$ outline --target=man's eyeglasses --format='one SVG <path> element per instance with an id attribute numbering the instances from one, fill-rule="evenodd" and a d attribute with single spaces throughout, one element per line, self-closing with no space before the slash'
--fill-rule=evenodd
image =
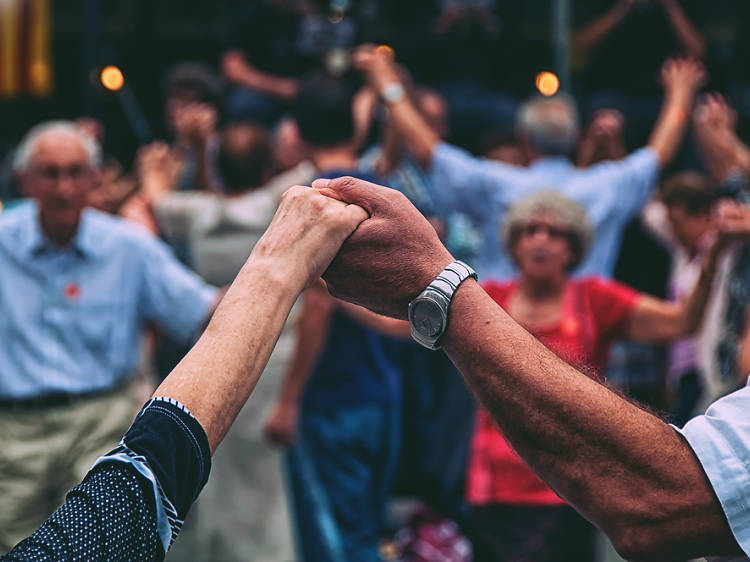
<path id="1" fill-rule="evenodd" d="M 92 171 L 90 167 L 85 165 L 72 165 L 67 167 L 45 166 L 34 168 L 34 173 L 41 179 L 47 182 L 57 182 L 63 179 L 67 178 L 74 182 L 81 181 L 89 178 Z"/>

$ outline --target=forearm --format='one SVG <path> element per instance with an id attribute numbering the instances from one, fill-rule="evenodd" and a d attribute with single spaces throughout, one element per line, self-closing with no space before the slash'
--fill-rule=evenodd
<path id="1" fill-rule="evenodd" d="M 322 307 L 318 305 L 310 306 L 307 301 L 310 297 L 317 299 L 332 299 L 326 295 L 314 295 L 310 293 L 319 289 L 312 288 L 302 298 L 306 300 L 303 304 L 301 316 L 297 326 L 296 343 L 292 358 L 283 380 L 279 396 L 279 402 L 295 405 L 298 405 L 308 379 L 321 354 L 326 341 L 333 307 L 329 306 Z"/>
<path id="2" fill-rule="evenodd" d="M 721 183 L 726 180 L 732 169 L 736 166 L 735 145 L 730 131 L 711 129 L 704 125 L 697 125 L 695 136 L 701 156 L 711 175 L 717 183 Z"/>
<path id="3" fill-rule="evenodd" d="M 294 90 L 295 80 L 288 78 L 276 76 L 268 73 L 262 72 L 246 62 L 243 55 L 236 53 L 227 53 L 224 57 L 222 64 L 225 75 L 230 82 L 277 97 L 288 98 L 292 90 Z"/>
<path id="4" fill-rule="evenodd" d="M 681 335 L 685 335 L 693 333 L 698 329 L 703 319 L 704 315 L 710 296 L 717 270 L 719 253 L 718 249 L 714 247 L 708 253 L 702 265 L 701 272 L 697 282 L 693 289 L 682 305 L 682 326 Z"/>
<path id="5" fill-rule="evenodd" d="M 442 345 L 514 447 L 536 473 L 559 494 L 611 536 L 619 550 L 629 555 L 695 555 L 706 551 L 708 545 L 727 544 L 727 529 L 721 511 L 701 468 L 688 445 L 667 425 L 566 364 L 515 323 L 472 281 L 466 281 L 457 292 L 451 307 L 450 323 Z M 662 550 L 665 539 L 675 541 Z"/>
<path id="6" fill-rule="evenodd" d="M 656 153 L 662 169 L 666 167 L 674 157 L 683 139 L 688 122 L 688 117 L 690 113 L 694 96 L 694 90 L 680 87 L 676 87 L 666 93 L 660 114 L 649 139 L 648 144 Z"/>
<path id="7" fill-rule="evenodd" d="M 302 286 L 302 282 L 298 282 L 279 273 L 279 264 L 256 258 L 251 255 L 217 308 L 205 332 L 191 350 L 157 389 L 154 395 L 174 398 L 184 404 L 193 414 L 203 427 L 213 452 L 224 437 L 234 419 L 252 391 L 274 347 L 287 316 Z"/>
<path id="8" fill-rule="evenodd" d="M 703 58 L 706 53 L 706 42 L 704 37 L 692 23 L 689 19 L 677 0 L 664 0 L 664 7 L 667 18 L 686 54 L 698 58 Z"/>
<path id="9" fill-rule="evenodd" d="M 422 117 L 410 100 L 405 98 L 389 105 L 389 116 L 406 145 L 417 161 L 424 168 L 428 168 L 432 159 L 432 153 L 439 140 L 438 136 Z"/>
<path id="10" fill-rule="evenodd" d="M 401 320 L 380 315 L 370 311 L 362 307 L 341 301 L 340 306 L 345 313 L 362 324 L 386 336 L 403 339 L 410 339 L 411 335 L 408 322 Z"/>
<path id="11" fill-rule="evenodd" d="M 581 30 L 575 34 L 574 41 L 574 46 L 579 53 L 585 55 L 599 44 L 620 24 L 627 15 L 628 9 L 624 3 L 618 1 L 606 14 L 587 25 Z"/>

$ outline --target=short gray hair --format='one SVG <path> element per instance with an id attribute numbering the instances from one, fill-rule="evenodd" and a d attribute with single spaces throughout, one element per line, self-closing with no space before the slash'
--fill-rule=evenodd
<path id="1" fill-rule="evenodd" d="M 47 133 L 58 132 L 76 137 L 87 154 L 89 162 L 93 167 L 98 167 L 101 162 L 101 148 L 95 140 L 78 128 L 74 122 L 62 120 L 42 122 L 30 129 L 23 138 L 16 150 L 13 159 L 13 171 L 18 173 L 27 170 L 38 140 Z"/>
<path id="2" fill-rule="evenodd" d="M 527 138 L 532 148 L 541 154 L 567 156 L 571 154 L 575 148 L 580 133 L 578 112 L 574 100 L 566 94 L 559 94 L 552 97 L 546 97 L 536 96 L 524 102 L 518 110 L 517 119 L 517 131 Z"/>
<path id="3" fill-rule="evenodd" d="M 523 225 L 536 219 L 543 215 L 549 215 L 555 218 L 558 224 L 569 231 L 570 235 L 569 240 L 574 257 L 567 269 L 572 270 L 579 265 L 585 256 L 594 234 L 594 228 L 588 218 L 583 206 L 556 191 L 550 190 L 540 190 L 520 200 L 512 205 L 508 211 L 502 224 L 501 233 L 502 241 L 509 253 L 515 243 Z"/>

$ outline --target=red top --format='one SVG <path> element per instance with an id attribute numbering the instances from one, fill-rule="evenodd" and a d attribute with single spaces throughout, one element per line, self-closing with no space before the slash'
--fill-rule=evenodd
<path id="1" fill-rule="evenodd" d="M 585 373 L 597 379 L 602 378 L 610 343 L 623 337 L 639 294 L 628 287 L 615 282 L 598 278 L 587 278 L 568 281 L 563 298 L 563 310 L 560 322 L 542 329 L 528 330 L 541 342 L 558 356 Z M 506 441 L 487 412 L 480 407 L 469 459 L 467 489 L 467 499 L 470 504 L 481 505 L 500 503 L 533 506 L 560 505 L 565 503 L 534 474 Z M 504 309 L 519 284 L 514 281 L 503 283 L 486 282 L 482 287 Z"/>

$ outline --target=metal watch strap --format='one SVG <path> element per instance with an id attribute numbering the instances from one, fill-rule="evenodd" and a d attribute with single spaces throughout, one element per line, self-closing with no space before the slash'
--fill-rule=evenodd
<path id="1" fill-rule="evenodd" d="M 420 334 L 413 323 L 410 314 L 410 331 L 413 339 L 418 343 L 429 349 L 436 350 L 440 348 L 439 341 L 447 328 L 449 307 L 455 292 L 463 281 L 471 277 L 478 279 L 476 272 L 469 266 L 461 261 L 454 261 L 446 267 L 410 305 L 410 312 L 412 304 L 423 298 L 428 298 L 440 307 L 445 320 L 442 331 L 434 338 L 426 337 Z"/>
<path id="2" fill-rule="evenodd" d="M 455 292 L 460 284 L 467 279 L 471 277 L 477 279 L 478 277 L 475 271 L 469 266 L 461 261 L 454 261 L 445 268 L 428 286 L 428 288 L 438 291 L 444 294 L 450 303 Z"/>

